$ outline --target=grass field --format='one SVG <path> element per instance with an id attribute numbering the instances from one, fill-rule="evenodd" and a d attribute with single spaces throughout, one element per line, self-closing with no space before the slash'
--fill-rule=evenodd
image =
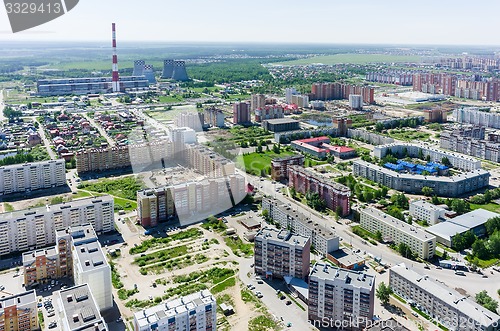
<path id="1" fill-rule="evenodd" d="M 421 62 L 421 56 L 399 55 L 373 54 L 358 54 L 348 53 L 346 54 L 340 54 L 324 56 L 317 56 L 309 58 L 283 62 L 279 64 L 288 65 L 304 65 L 317 63 L 321 63 L 326 65 L 330 65 L 344 63 L 358 64 L 373 63 L 379 63 L 386 62 L 384 63 L 401 62 Z"/>
<path id="2" fill-rule="evenodd" d="M 161 122 L 164 121 L 169 121 L 174 120 L 176 116 L 180 113 L 185 111 L 194 112 L 196 111 L 196 106 L 194 105 L 186 105 L 182 106 L 173 106 L 171 110 L 152 111 L 148 111 L 145 113 L 151 117 Z"/>
<path id="3" fill-rule="evenodd" d="M 479 209 L 483 209 L 494 212 L 500 213 L 500 205 L 490 202 L 490 203 L 482 205 L 469 203 L 472 210 Z"/>
<path id="4" fill-rule="evenodd" d="M 238 156 L 236 162 L 239 168 L 245 168 L 246 172 L 251 173 L 256 172 L 260 173 L 264 169 L 271 166 L 271 160 L 274 158 L 279 158 L 293 155 L 296 153 L 282 151 L 280 154 L 276 154 L 271 151 L 267 152 L 261 153 L 252 153 L 245 155 Z"/>

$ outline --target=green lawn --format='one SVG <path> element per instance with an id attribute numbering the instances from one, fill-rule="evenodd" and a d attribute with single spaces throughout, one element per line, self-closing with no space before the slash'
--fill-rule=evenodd
<path id="1" fill-rule="evenodd" d="M 383 62 L 387 63 L 398 62 L 421 62 L 421 56 L 405 55 L 397 55 L 375 54 L 358 54 L 348 53 L 346 54 L 339 54 L 324 56 L 314 56 L 314 57 L 279 63 L 285 65 L 304 65 L 316 63 L 321 63 L 327 65 L 331 65 L 343 63 L 359 64 L 374 63 L 379 63 Z"/>
<path id="2" fill-rule="evenodd" d="M 259 153 L 252 153 L 245 155 L 241 155 L 237 157 L 236 161 L 237 167 L 244 168 L 246 172 L 255 174 L 260 175 L 262 170 L 267 168 L 271 166 L 271 160 L 274 158 L 279 158 L 293 155 L 296 153 L 282 151 L 278 154 L 276 154 L 271 151 L 267 152 Z"/>
<path id="3" fill-rule="evenodd" d="M 491 202 L 490 203 L 482 205 L 470 203 L 470 207 L 472 210 L 479 209 L 483 209 L 494 212 L 500 213 L 500 205 L 499 205 L 495 203 Z"/>
<path id="4" fill-rule="evenodd" d="M 135 201 L 122 198 L 114 197 L 114 199 L 115 209 L 120 210 L 122 209 L 126 211 L 131 211 L 137 209 L 137 202 Z"/>
<path id="5" fill-rule="evenodd" d="M 170 95 L 166 96 L 161 96 L 158 98 L 160 103 L 173 103 L 180 102 L 184 101 L 184 98 L 181 96 L 183 95 Z"/>
<path id="6" fill-rule="evenodd" d="M 419 132 L 419 131 L 406 128 L 407 129 L 399 129 L 389 130 L 389 131 L 388 135 L 393 138 L 405 141 L 424 140 L 429 138 L 431 134 L 423 132 Z"/>

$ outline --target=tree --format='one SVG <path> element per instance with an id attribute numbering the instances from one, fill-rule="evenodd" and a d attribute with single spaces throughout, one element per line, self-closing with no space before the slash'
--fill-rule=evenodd
<path id="1" fill-rule="evenodd" d="M 467 204 L 464 200 L 460 199 L 453 199 L 452 203 L 451 204 L 451 209 L 459 214 L 462 214 L 466 212 L 469 208 Z"/>
<path id="2" fill-rule="evenodd" d="M 391 197 L 391 202 L 396 206 L 402 209 L 408 209 L 409 207 L 409 205 L 407 197 L 402 193 L 399 193 L 392 196 Z"/>
<path id="3" fill-rule="evenodd" d="M 375 239 L 380 242 L 382 242 L 383 238 L 382 234 L 380 230 L 378 230 L 375 234 Z"/>
<path id="4" fill-rule="evenodd" d="M 451 163 L 447 157 L 443 157 L 441 160 L 441 163 L 446 166 L 449 167 L 451 167 Z"/>
<path id="5" fill-rule="evenodd" d="M 384 124 L 380 122 L 377 122 L 375 126 L 375 131 L 380 132 L 382 132 L 384 129 Z"/>
<path id="6" fill-rule="evenodd" d="M 488 247 L 489 251 L 492 256 L 500 256 L 500 231 L 496 231 L 494 234 L 489 237 Z"/>
<path id="7" fill-rule="evenodd" d="M 500 217 L 494 217 L 492 218 L 487 220 L 486 224 L 485 222 L 485 227 L 488 235 L 492 235 L 495 232 L 499 230 L 500 230 Z"/>
<path id="8" fill-rule="evenodd" d="M 260 140 L 256 148 L 256 152 L 258 153 L 262 153 L 263 151 L 262 147 L 262 143 Z"/>
<path id="9" fill-rule="evenodd" d="M 479 239 L 472 244 L 473 255 L 478 257 L 480 259 L 484 260 L 488 258 L 489 256 L 489 251 L 487 247 L 486 248 L 486 244 L 485 240 Z"/>
<path id="10" fill-rule="evenodd" d="M 476 237 L 470 229 L 469 231 L 462 233 L 457 233 L 452 239 L 452 246 L 455 250 L 460 251 L 470 247 L 475 242 L 476 238 Z"/>
<path id="11" fill-rule="evenodd" d="M 335 211 L 337 219 L 338 218 L 340 218 L 343 214 L 343 210 L 342 206 L 338 205 L 340 206 L 337 206 Z"/>
<path id="12" fill-rule="evenodd" d="M 400 255 L 404 256 L 406 258 L 410 259 L 414 259 L 415 256 L 410 247 L 410 246 L 404 243 L 400 243 L 397 247 L 397 251 L 398 251 Z"/>
<path id="13" fill-rule="evenodd" d="M 265 208 L 262 212 L 262 216 L 263 216 L 265 220 L 268 220 L 269 214 L 268 210 L 266 209 Z"/>
<path id="14" fill-rule="evenodd" d="M 440 202 L 439 198 L 435 195 L 433 195 L 432 198 L 431 202 L 435 205 L 440 204 Z"/>
<path id="15" fill-rule="evenodd" d="M 273 153 L 278 154 L 279 154 L 281 150 L 280 149 L 279 145 L 275 144 L 273 144 Z"/>
<path id="16" fill-rule="evenodd" d="M 318 193 L 314 193 L 308 192 L 306 194 L 306 199 L 308 206 L 318 211 L 322 211 L 326 208 L 325 201 L 322 199 L 320 197 Z"/>
<path id="17" fill-rule="evenodd" d="M 297 193 L 294 187 L 290 187 L 289 190 L 290 194 L 293 199 L 296 199 Z"/>
<path id="18" fill-rule="evenodd" d="M 390 286 L 387 285 L 383 282 L 381 282 L 378 287 L 376 291 L 376 296 L 381 302 L 384 306 L 388 304 L 389 302 L 390 296 L 393 292 Z"/>
<path id="19" fill-rule="evenodd" d="M 424 160 L 424 155 L 422 149 L 419 149 L 418 156 L 419 159 Z"/>
<path id="20" fill-rule="evenodd" d="M 485 308 L 495 313 L 498 307 L 498 302 L 488 295 L 487 291 L 485 290 L 484 290 L 476 294 L 475 298 L 477 303 L 481 305 Z"/>
<path id="21" fill-rule="evenodd" d="M 364 191 L 363 194 L 364 201 L 369 202 L 372 200 L 373 200 L 373 196 L 374 196 L 372 192 L 370 191 Z"/>
<path id="22" fill-rule="evenodd" d="M 248 146 L 248 145 L 247 141 L 242 141 L 240 144 L 241 147 L 243 148 L 247 148 Z"/>
<path id="23" fill-rule="evenodd" d="M 423 187 L 422 188 L 422 194 L 424 194 L 426 196 L 431 196 L 433 192 L 433 189 L 429 187 L 425 186 Z"/>

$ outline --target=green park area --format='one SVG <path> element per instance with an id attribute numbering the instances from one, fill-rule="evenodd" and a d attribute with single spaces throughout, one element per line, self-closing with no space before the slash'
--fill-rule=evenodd
<path id="1" fill-rule="evenodd" d="M 327 65 L 331 65 L 345 63 L 357 64 L 376 63 L 420 62 L 421 58 L 420 56 L 408 55 L 399 55 L 377 54 L 361 54 L 348 53 L 344 54 L 339 54 L 323 56 L 316 56 L 308 58 L 280 63 L 286 65 L 304 65 L 317 63 L 321 63 Z"/>
<path id="2" fill-rule="evenodd" d="M 292 152 L 282 151 L 278 154 L 271 151 L 265 151 L 267 152 L 257 153 L 257 152 L 246 154 L 240 156 L 236 159 L 236 163 L 239 168 L 243 169 L 247 172 L 255 175 L 270 174 L 271 172 L 271 160 L 275 158 L 280 158 L 290 156 L 296 154 Z"/>

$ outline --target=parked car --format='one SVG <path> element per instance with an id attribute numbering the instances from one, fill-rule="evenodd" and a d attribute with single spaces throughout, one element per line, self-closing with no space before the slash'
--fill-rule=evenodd
<path id="1" fill-rule="evenodd" d="M 49 329 L 51 329 L 57 327 L 57 323 L 58 322 L 54 321 L 52 322 L 48 325 Z"/>

